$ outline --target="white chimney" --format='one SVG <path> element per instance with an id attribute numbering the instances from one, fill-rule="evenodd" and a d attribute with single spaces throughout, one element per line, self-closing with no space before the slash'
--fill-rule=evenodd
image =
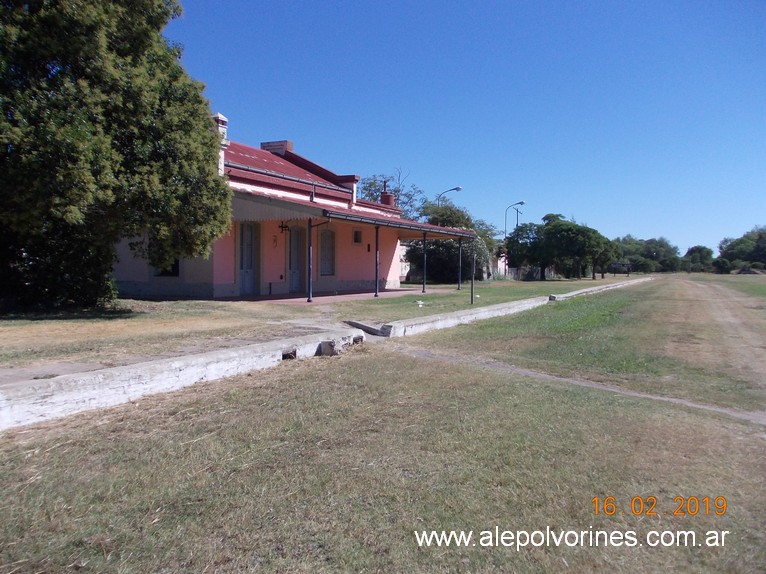
<path id="1" fill-rule="evenodd" d="M 229 146 L 230 142 L 227 137 L 228 127 L 228 119 L 220 113 L 212 115 L 217 126 L 219 133 L 221 136 L 221 143 L 219 155 L 218 171 L 220 176 L 224 176 L 224 157 L 225 149 Z"/>

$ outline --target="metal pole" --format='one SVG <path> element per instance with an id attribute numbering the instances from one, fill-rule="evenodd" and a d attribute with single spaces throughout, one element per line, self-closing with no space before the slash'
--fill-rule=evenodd
<path id="1" fill-rule="evenodd" d="M 379 298 L 379 256 L 380 258 L 379 249 L 379 226 L 376 225 L 375 228 L 375 292 L 374 296 Z"/>
<path id="2" fill-rule="evenodd" d="M 505 209 L 504 226 L 504 243 L 506 247 L 504 262 L 504 277 L 507 278 L 508 272 L 508 263 L 507 258 L 508 260 L 507 245 L 507 211 L 510 206 Z"/>
<path id="3" fill-rule="evenodd" d="M 307 241 L 308 249 L 308 276 L 307 280 L 308 290 L 308 295 L 307 302 L 312 302 L 313 298 L 313 283 L 312 279 L 313 271 L 313 262 L 312 227 L 312 218 L 308 218 L 308 237 Z"/>
<path id="4" fill-rule="evenodd" d="M 472 256 L 471 279 L 471 304 L 474 305 L 474 294 L 475 286 L 474 288 L 475 276 L 475 271 L 476 253 L 474 248 Z"/>
<path id="5" fill-rule="evenodd" d="M 423 232 L 423 268 L 422 289 L 422 293 L 426 293 L 426 270 L 427 266 L 426 249 L 426 232 Z"/>
<path id="6" fill-rule="evenodd" d="M 462 237 L 460 237 L 458 241 L 459 249 L 458 281 L 458 285 L 457 290 L 461 290 L 462 276 Z"/>
<path id="7" fill-rule="evenodd" d="M 520 201 L 506 207 L 505 211 L 504 220 L 504 242 L 506 242 L 507 236 L 507 213 L 508 209 L 513 208 L 517 213 L 516 227 L 518 227 L 518 216 L 519 210 L 514 206 L 521 205 L 525 205 L 525 201 Z M 505 267 L 505 275 L 507 278 L 508 266 L 508 255 L 507 248 L 506 246 Z"/>

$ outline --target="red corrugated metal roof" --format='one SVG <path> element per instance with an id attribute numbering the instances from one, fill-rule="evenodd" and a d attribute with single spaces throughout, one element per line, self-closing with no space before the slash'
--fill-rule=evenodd
<path id="1" fill-rule="evenodd" d="M 335 183 L 289 161 L 283 157 L 274 153 L 231 141 L 224 153 L 224 161 L 249 167 L 255 169 L 282 175 L 297 179 L 334 187 L 338 187 Z M 240 177 L 248 179 L 246 172 L 242 171 L 236 174 Z M 251 179 L 257 179 L 253 175 Z"/>
<path id="2" fill-rule="evenodd" d="M 306 199 L 276 197 L 272 194 L 236 189 L 239 194 L 268 198 L 270 202 L 278 202 L 298 208 L 310 208 L 309 213 L 321 209 L 322 216 L 399 229 L 401 238 L 415 238 L 425 232 L 432 238 L 477 237 L 474 231 L 435 226 L 401 218 L 399 209 L 371 202 L 358 202 L 375 210 L 373 211 L 351 207 L 331 206 L 311 201 L 308 191 L 317 191 L 329 198 L 351 200 L 351 191 L 339 186 L 329 178 L 339 181 L 356 181 L 356 176 L 338 176 L 329 171 L 290 151 L 285 152 L 285 156 L 231 141 L 225 151 L 224 157 L 227 175 L 238 181 L 247 181 L 296 190 L 306 194 Z M 312 183 L 320 186 L 320 190 L 312 190 Z M 324 172 L 327 178 L 321 176 L 314 171 Z"/>

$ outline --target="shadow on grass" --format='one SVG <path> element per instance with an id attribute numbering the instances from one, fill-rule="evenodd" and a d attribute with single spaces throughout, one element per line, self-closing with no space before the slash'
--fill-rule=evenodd
<path id="1" fill-rule="evenodd" d="M 0 312 L 0 322 L 5 321 L 55 321 L 78 320 L 104 320 L 127 319 L 134 318 L 146 314 L 143 312 L 137 312 L 127 308 L 112 308 L 108 307 L 100 308 L 97 307 L 93 308 L 65 307 L 67 308 L 49 309 L 16 309 L 12 311 Z"/>

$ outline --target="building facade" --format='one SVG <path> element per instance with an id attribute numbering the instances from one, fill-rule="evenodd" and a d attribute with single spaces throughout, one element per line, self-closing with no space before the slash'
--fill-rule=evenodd
<path id="1" fill-rule="evenodd" d="M 126 240 L 118 246 L 118 259 L 114 273 L 120 295 L 128 297 L 174 297 L 209 298 L 252 297 L 295 294 L 310 297 L 315 293 L 377 291 L 399 287 L 401 274 L 400 241 L 407 239 L 471 239 L 477 237 L 473 231 L 440 227 L 404 219 L 391 193 L 384 193 L 380 203 L 361 200 L 357 197 L 358 176 L 336 174 L 295 153 L 291 141 L 264 142 L 257 148 L 227 140 L 228 121 L 219 113 L 215 119 L 222 137 L 219 170 L 233 190 L 231 226 L 228 233 L 215 241 L 210 256 L 178 261 L 171 269 L 159 270 L 151 267 L 146 260 L 133 256 Z"/>

